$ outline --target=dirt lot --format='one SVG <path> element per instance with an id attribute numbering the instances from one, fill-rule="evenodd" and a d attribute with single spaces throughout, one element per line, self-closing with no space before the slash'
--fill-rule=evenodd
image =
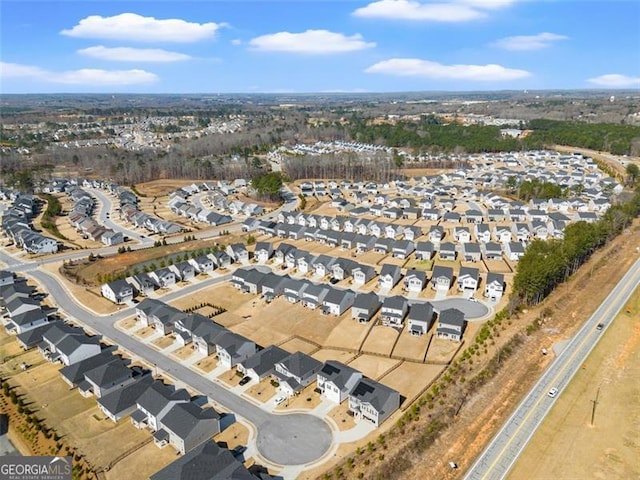
<path id="1" fill-rule="evenodd" d="M 149 197 L 166 195 L 180 187 L 187 186 L 195 183 L 197 184 L 202 183 L 202 180 L 188 180 L 166 179 L 161 179 L 149 182 L 141 183 L 135 185 L 136 190 L 141 194 Z"/>
<path id="2" fill-rule="evenodd" d="M 385 385 L 395 389 L 409 401 L 440 374 L 444 367 L 439 365 L 427 365 L 409 362 L 404 362 L 403 364 L 388 374 L 377 380 Z"/>
<path id="3" fill-rule="evenodd" d="M 399 335 L 399 332 L 393 328 L 380 325 L 377 325 L 372 328 L 371 332 L 365 341 L 362 348 L 363 351 L 377 353 L 385 355 L 390 355 L 395 342 Z"/>
<path id="4" fill-rule="evenodd" d="M 257 400 L 264 403 L 274 396 L 276 392 L 276 388 L 271 384 L 271 379 L 268 377 L 256 384 L 250 387 L 244 394 Z"/>
<path id="5" fill-rule="evenodd" d="M 332 419 L 336 424 L 341 431 L 349 430 L 356 425 L 354 418 L 354 416 L 349 414 L 348 402 L 344 402 L 329 412 L 328 417 Z"/>
<path id="6" fill-rule="evenodd" d="M 248 429 L 242 424 L 238 422 L 234 422 L 220 433 L 214 437 L 215 441 L 222 445 L 226 444 L 226 448 L 232 449 L 239 445 L 246 445 L 248 441 L 249 433 Z"/>
<path id="7" fill-rule="evenodd" d="M 172 345 L 174 343 L 174 339 L 170 336 L 164 336 L 150 342 L 152 345 L 161 350 L 163 350 L 168 347 Z"/>
<path id="8" fill-rule="evenodd" d="M 186 345 L 184 346 L 179 348 L 171 352 L 171 355 L 177 358 L 182 361 L 183 361 L 189 358 L 193 355 L 195 354 L 195 350 L 193 349 L 192 345 Z M 162 337 L 165 338 L 169 338 L 167 337 Z"/>
<path id="9" fill-rule="evenodd" d="M 336 328 L 326 339 L 325 345 L 352 349 L 356 350 L 362 342 L 370 329 L 374 327 L 375 319 L 365 324 L 360 323 L 355 319 L 351 319 L 351 312 L 349 311 L 347 316 L 344 317 Z"/>
<path id="10" fill-rule="evenodd" d="M 160 470 L 177 459 L 175 449 L 169 446 L 160 449 L 152 442 L 135 451 L 135 453 L 123 459 L 110 469 L 106 474 L 106 480 L 122 480 L 142 478 L 146 478 Z"/>
<path id="11" fill-rule="evenodd" d="M 552 478 L 575 479 L 623 479 L 640 478 L 640 464 L 638 457 L 640 446 L 640 394 L 638 384 L 640 373 L 640 290 L 637 289 L 629 304 L 631 313 L 621 312 L 588 359 L 583 370 L 579 371 L 571 382 L 556 401 L 553 408 L 516 463 L 508 478 L 515 480 L 526 477 L 531 480 Z M 591 426 L 592 402 L 598 394 L 595 421 Z"/>
<path id="12" fill-rule="evenodd" d="M 346 364 L 354 358 L 356 354 L 355 353 L 329 349 L 321 349 L 311 354 L 314 358 L 324 363 L 327 360 L 335 360 Z"/>
<path id="13" fill-rule="evenodd" d="M 285 402 L 278 406 L 276 410 L 283 411 L 299 409 L 313 409 L 321 403 L 321 399 L 319 394 L 314 392 L 316 385 L 313 383 L 303 389 L 303 390 L 293 397 L 288 398 Z"/>
<path id="14" fill-rule="evenodd" d="M 358 370 L 368 377 L 374 379 L 378 379 L 385 373 L 400 362 L 396 360 L 368 355 L 361 355 L 351 362 L 349 366 Z"/>
<path id="15" fill-rule="evenodd" d="M 316 346 L 310 343 L 298 338 L 294 338 L 281 344 L 280 343 L 280 347 L 289 352 L 293 353 L 299 351 L 308 354 L 317 350 Z"/>
<path id="16" fill-rule="evenodd" d="M 214 355 L 211 355 L 195 363 L 194 366 L 205 373 L 208 373 L 215 369 L 218 363 L 218 362 Z"/>
<path id="17" fill-rule="evenodd" d="M 404 328 L 392 353 L 395 356 L 413 359 L 419 361 L 423 361 L 425 358 L 431 335 L 428 333 L 421 336 L 414 336 L 410 334 L 408 328 Z M 434 330 L 432 326 L 432 331 Z"/>

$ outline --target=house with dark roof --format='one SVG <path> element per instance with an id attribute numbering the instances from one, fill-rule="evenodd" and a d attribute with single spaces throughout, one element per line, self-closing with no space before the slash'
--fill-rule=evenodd
<path id="1" fill-rule="evenodd" d="M 127 281 L 121 279 L 102 285 L 101 290 L 102 296 L 117 304 L 122 304 L 132 301 L 134 293 L 133 288 Z"/>
<path id="2" fill-rule="evenodd" d="M 166 385 L 159 380 L 154 380 L 139 397 L 136 403 L 137 409 L 131 415 L 132 424 L 137 428 L 142 428 L 147 427 L 154 432 L 161 428 L 161 419 L 177 404 L 190 402 L 191 397 L 187 391 L 183 389 L 177 389 L 172 385 Z"/>
<path id="3" fill-rule="evenodd" d="M 331 360 L 327 360 L 317 374 L 317 386 L 323 397 L 337 404 L 341 403 L 351 394 L 362 377 L 362 373 L 337 361 Z"/>
<path id="4" fill-rule="evenodd" d="M 240 335 L 227 330 L 215 337 L 216 353 L 218 357 L 219 363 L 229 369 L 256 353 L 256 344 L 252 341 Z"/>
<path id="5" fill-rule="evenodd" d="M 468 292 L 472 293 L 476 291 L 478 287 L 479 281 L 479 269 L 475 268 L 467 267 L 461 267 L 457 278 L 458 290 L 462 292 Z"/>
<path id="6" fill-rule="evenodd" d="M 443 242 L 440 246 L 439 252 L 439 256 L 441 260 L 455 261 L 457 254 L 455 245 L 451 242 Z"/>
<path id="7" fill-rule="evenodd" d="M 401 327 L 408 310 L 408 304 L 406 299 L 402 296 L 397 295 L 395 296 L 385 298 L 382 304 L 381 313 L 381 318 L 383 326 Z"/>
<path id="8" fill-rule="evenodd" d="M 427 302 L 428 303 L 416 303 L 411 305 L 408 316 L 408 331 L 412 334 L 410 335 L 418 336 L 426 334 L 433 324 L 434 314 L 433 308 L 431 304 Z"/>
<path id="9" fill-rule="evenodd" d="M 437 250 L 435 246 L 430 240 L 426 242 L 418 242 L 416 245 L 415 256 L 417 260 L 430 260 L 435 254 Z"/>
<path id="10" fill-rule="evenodd" d="M 355 298 L 354 292 L 347 290 L 341 290 L 330 288 L 323 301 L 322 313 L 337 316 L 341 315 L 352 306 Z"/>
<path id="11" fill-rule="evenodd" d="M 398 240 L 393 244 L 392 249 L 392 253 L 394 258 L 405 259 L 415 250 L 415 245 L 413 241 L 407 240 Z"/>
<path id="12" fill-rule="evenodd" d="M 261 288 L 260 293 L 262 298 L 263 297 L 269 302 L 282 295 L 284 291 L 284 286 L 286 282 L 291 277 L 277 275 L 271 272 L 263 275 L 261 283 Z"/>
<path id="13" fill-rule="evenodd" d="M 137 402 L 140 396 L 146 391 L 153 381 L 152 375 L 148 374 L 140 376 L 137 380 L 132 383 L 105 395 L 97 400 L 98 406 L 104 414 L 114 422 L 116 422 L 137 410 Z"/>
<path id="14" fill-rule="evenodd" d="M 137 274 L 130 277 L 129 281 L 134 290 L 134 294 L 144 296 L 148 296 L 155 291 L 156 285 L 155 283 L 147 273 L 142 272 Z"/>
<path id="15" fill-rule="evenodd" d="M 300 391 L 314 381 L 318 372 L 322 366 L 322 363 L 308 355 L 298 351 L 288 356 L 279 362 L 275 364 L 275 370 L 274 377 L 279 383 L 278 390 L 287 396 L 292 396 Z"/>
<path id="16" fill-rule="evenodd" d="M 37 308 L 28 310 L 11 316 L 10 317 L 6 325 L 6 330 L 9 332 L 15 331 L 16 334 L 21 334 L 25 332 L 42 326 L 51 321 L 45 311 L 38 306 Z"/>
<path id="17" fill-rule="evenodd" d="M 375 293 L 370 292 L 368 293 L 359 293 L 355 296 L 353 305 L 352 306 L 352 318 L 357 320 L 361 323 L 365 323 L 369 321 L 381 307 L 382 303 L 379 298 Z"/>
<path id="18" fill-rule="evenodd" d="M 358 286 L 364 285 L 374 278 L 376 275 L 375 269 L 371 266 L 362 264 L 358 264 L 352 268 L 353 285 Z"/>
<path id="19" fill-rule="evenodd" d="M 431 284 L 433 289 L 444 293 L 448 292 L 448 291 L 452 284 L 454 275 L 453 270 L 451 267 L 436 265 L 433 269 L 431 280 Z"/>
<path id="20" fill-rule="evenodd" d="M 272 375 L 275 371 L 275 365 L 283 360 L 291 354 L 273 344 L 264 349 L 257 352 L 244 360 L 237 365 L 237 370 L 245 375 L 258 382 L 267 376 Z"/>
<path id="21" fill-rule="evenodd" d="M 386 264 L 382 266 L 378 282 L 380 289 L 391 290 L 399 281 L 401 277 L 401 270 L 399 266 L 390 264 Z"/>
<path id="22" fill-rule="evenodd" d="M 407 271 L 404 278 L 404 289 L 409 292 L 418 293 L 422 291 L 426 285 L 427 282 L 426 271 L 412 269 Z"/>
<path id="23" fill-rule="evenodd" d="M 453 308 L 447 309 L 440 312 L 438 322 L 436 333 L 437 338 L 442 338 L 460 342 L 462 338 L 466 325 L 466 321 L 464 318 L 464 314 L 459 310 Z"/>
<path id="24" fill-rule="evenodd" d="M 504 292 L 504 278 L 503 274 L 493 273 L 488 273 L 485 285 L 484 296 L 491 300 L 495 301 L 499 300 L 502 296 Z"/>
<path id="25" fill-rule="evenodd" d="M 215 268 L 215 264 L 213 260 L 207 255 L 201 255 L 194 258 L 187 260 L 194 268 L 198 273 L 207 273 L 212 272 Z"/>
<path id="26" fill-rule="evenodd" d="M 41 353 L 51 362 L 60 361 L 63 365 L 67 366 L 95 355 L 101 353 L 101 347 L 96 337 L 88 337 L 82 328 L 72 327 L 62 322 L 55 322 L 42 336 L 42 342 L 38 347 Z"/>
<path id="27" fill-rule="evenodd" d="M 85 381 L 84 377 L 85 373 L 109 363 L 116 362 L 124 365 L 123 359 L 117 355 L 113 355 L 111 350 L 103 350 L 97 355 L 92 356 L 80 361 L 61 368 L 59 373 L 64 381 L 73 389 Z"/>
<path id="28" fill-rule="evenodd" d="M 88 371 L 84 375 L 84 381 L 78 385 L 78 389 L 83 396 L 88 396 L 92 394 L 98 398 L 123 387 L 135 381 L 134 371 L 123 364 L 118 362 L 111 362 L 100 366 Z"/>
<path id="29" fill-rule="evenodd" d="M 176 282 L 176 278 L 175 273 L 168 268 L 163 268 L 149 273 L 150 278 L 153 280 L 158 288 L 168 288 L 173 286 Z"/>
<path id="30" fill-rule="evenodd" d="M 219 447 L 213 440 L 208 440 L 195 447 L 184 455 L 151 476 L 149 480 L 257 480 L 255 476 L 251 474 L 241 462 L 237 460 L 229 450 Z"/>
<path id="31" fill-rule="evenodd" d="M 201 444 L 220 432 L 220 415 L 212 408 L 202 408 L 192 402 L 175 403 L 170 409 L 160 420 L 160 428 L 153 434 L 156 445 L 162 447 L 166 442 L 172 445 L 180 454 L 184 454 Z"/>
<path id="32" fill-rule="evenodd" d="M 381 425 L 385 420 L 399 408 L 400 404 L 400 396 L 399 392 L 369 378 L 362 377 L 353 390 L 349 395 L 349 409 L 354 415 L 356 421 L 364 420 L 373 423 L 376 427 Z"/>
<path id="33" fill-rule="evenodd" d="M 268 242 L 257 242 L 255 246 L 254 255 L 254 260 L 258 263 L 265 263 L 272 257 L 274 252 L 272 243 Z"/>

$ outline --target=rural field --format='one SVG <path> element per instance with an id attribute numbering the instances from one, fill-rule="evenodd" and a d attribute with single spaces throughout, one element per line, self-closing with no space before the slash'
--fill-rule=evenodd
<path id="1" fill-rule="evenodd" d="M 551 478 L 574 479 L 623 479 L 640 478 L 640 386 L 638 382 L 640 376 L 640 289 L 637 289 L 628 305 L 628 310 L 620 313 L 590 356 L 584 366 L 558 398 L 553 408 L 515 465 L 508 478 L 514 480 L 523 478 L 545 480 Z M 597 399 L 594 424 L 592 426 L 593 400 Z"/>

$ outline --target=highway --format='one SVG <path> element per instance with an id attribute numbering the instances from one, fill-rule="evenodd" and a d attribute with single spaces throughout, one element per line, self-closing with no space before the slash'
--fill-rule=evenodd
<path id="1" fill-rule="evenodd" d="M 640 259 L 638 259 L 594 313 L 571 340 L 560 355 L 556 358 L 498 433 L 467 472 L 464 480 L 500 480 L 505 478 L 520 454 L 552 407 L 556 398 L 560 395 L 576 373 L 581 367 L 605 331 L 640 283 Z M 554 399 L 546 395 L 552 387 L 557 387 L 560 391 Z M 596 326 L 601 323 L 605 326 L 600 332 Z"/>

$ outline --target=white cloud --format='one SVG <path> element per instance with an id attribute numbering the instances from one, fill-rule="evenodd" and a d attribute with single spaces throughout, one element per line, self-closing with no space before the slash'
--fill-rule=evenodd
<path id="1" fill-rule="evenodd" d="M 309 30 L 300 33 L 280 32 L 261 36 L 251 39 L 249 44 L 254 50 L 283 52 L 307 54 L 326 54 L 350 52 L 375 47 L 376 43 L 364 41 L 360 34 L 355 34 L 350 36 L 325 30 Z"/>
<path id="2" fill-rule="evenodd" d="M 516 2 L 513 0 L 462 0 L 462 4 L 463 3 L 470 5 L 474 7 L 486 9 L 495 9 L 504 8 L 509 6 Z"/>
<path id="3" fill-rule="evenodd" d="M 153 73 L 138 69 L 122 70 L 83 69 L 59 72 L 48 71 L 38 67 L 11 63 L 0 62 L 0 78 L 29 78 L 49 83 L 72 84 L 80 85 L 83 84 L 92 86 L 107 85 L 131 85 L 152 83 L 157 81 L 158 77 Z"/>
<path id="4" fill-rule="evenodd" d="M 233 39 L 232 41 L 231 39 L 231 44 L 235 46 L 238 46 L 243 44 L 243 41 L 240 39 Z"/>
<path id="5" fill-rule="evenodd" d="M 406 77 L 419 77 L 432 79 L 449 80 L 483 81 L 506 81 L 522 79 L 531 76 L 530 71 L 507 68 L 497 64 L 477 65 L 467 65 L 463 64 L 445 65 L 427 60 L 407 58 L 394 58 L 379 62 L 366 69 L 365 73 L 375 73 Z"/>
<path id="6" fill-rule="evenodd" d="M 156 62 L 161 63 L 183 61 L 191 59 L 190 55 L 159 49 L 147 49 L 141 48 L 119 47 L 112 48 L 99 45 L 101 46 L 94 46 L 79 50 L 77 53 L 86 56 L 103 60 L 127 62 Z"/>
<path id="7" fill-rule="evenodd" d="M 462 3 L 422 3 L 411 0 L 380 0 L 357 9 L 353 13 L 354 16 L 366 18 L 380 18 L 398 20 L 428 21 L 447 22 L 462 22 L 482 18 L 486 16 L 484 12 L 472 6 Z"/>
<path id="8" fill-rule="evenodd" d="M 512 36 L 497 40 L 492 45 L 506 50 L 515 51 L 528 51 L 544 49 L 551 46 L 554 42 L 568 39 L 567 36 L 546 32 L 535 35 Z"/>
<path id="9" fill-rule="evenodd" d="M 112 17 L 104 17 L 96 15 L 89 16 L 83 19 L 76 25 L 70 29 L 61 30 L 61 34 L 73 37 L 111 39 L 144 42 L 164 42 L 187 43 L 208 39 L 214 37 L 218 29 L 226 25 L 222 23 L 194 23 L 179 19 L 157 19 L 153 17 L 145 17 L 132 13 L 123 13 Z"/>
<path id="10" fill-rule="evenodd" d="M 640 88 L 640 77 L 633 77 L 620 74 L 606 74 L 589 79 L 587 81 L 595 85 L 606 87 L 616 88 L 631 87 L 636 88 Z"/>

